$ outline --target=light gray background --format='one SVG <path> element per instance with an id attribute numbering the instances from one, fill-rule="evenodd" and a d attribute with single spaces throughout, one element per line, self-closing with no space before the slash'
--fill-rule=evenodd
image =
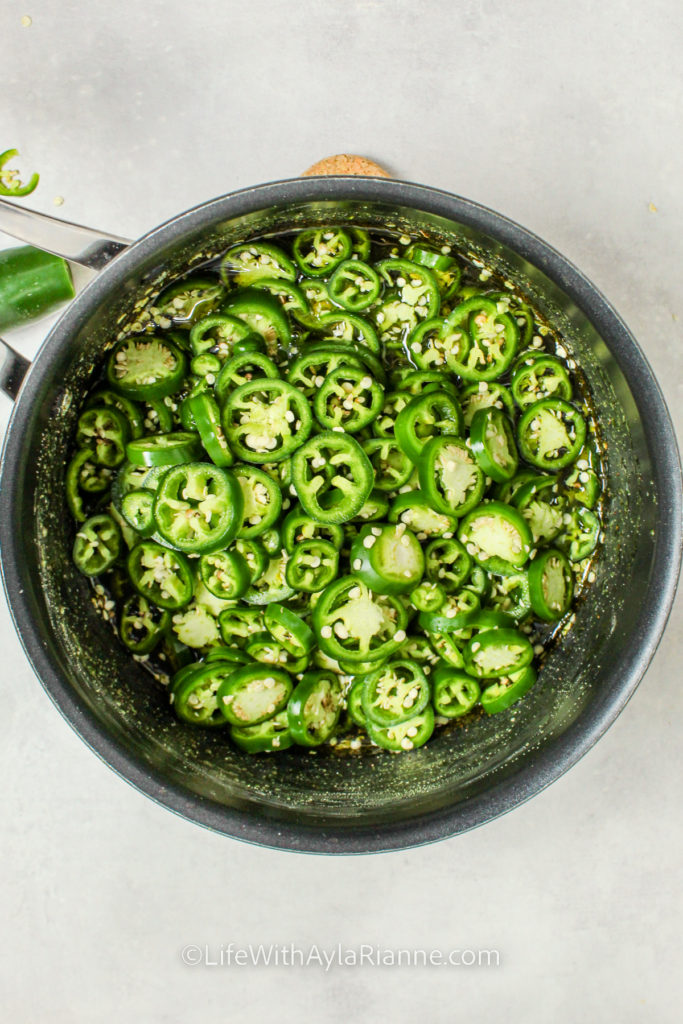
<path id="1" fill-rule="evenodd" d="M 632 1024 L 680 1020 L 681 764 L 680 604 L 652 666 L 633 701 L 600 744 L 570 773 L 531 803 L 471 834 L 414 852 L 341 861 L 258 850 L 202 831 L 161 809 L 123 783 L 90 753 L 56 713 L 26 663 L 3 601 L 0 777 L 3 781 L 0 899 L 3 1020 L 70 1024 L 252 1021 L 266 1014 L 279 1021 L 487 1021 L 498 1015 L 511 1022 L 573 1024 L 578 1018 Z M 146 1 L 0 0 L 0 149 L 16 145 L 43 180 L 27 205 L 54 213 L 53 196 L 64 196 L 62 216 L 133 237 L 194 203 L 251 183 L 295 175 L 324 155 L 345 150 L 374 156 L 401 177 L 450 189 L 501 210 L 542 235 L 582 267 L 625 316 L 656 370 L 679 428 L 682 422 L 683 144 L 681 128 L 683 20 L 678 0 L 465 2 L 344 0 Z M 190 968 L 179 960 L 183 945 L 229 942 L 497 948 L 503 961 L 500 969 L 340 970 Z M 44 326 L 11 335 L 16 346 L 31 355 L 45 332 Z M 0 401 L 3 427 L 10 402 Z"/>

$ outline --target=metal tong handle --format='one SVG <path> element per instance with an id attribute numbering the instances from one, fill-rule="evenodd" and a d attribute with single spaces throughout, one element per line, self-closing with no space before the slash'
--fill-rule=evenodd
<path id="1" fill-rule="evenodd" d="M 68 261 L 98 272 L 117 255 L 131 244 L 129 240 L 81 226 L 24 208 L 0 199 L 0 230 L 29 244 L 64 258 Z"/>
<path id="2" fill-rule="evenodd" d="M 129 240 L 100 232 L 27 209 L 0 199 L 0 230 L 24 242 L 64 258 L 69 262 L 90 271 L 98 272 L 130 244 Z M 0 390 L 5 392 L 11 399 L 16 399 L 20 385 L 30 366 L 29 361 L 6 342 L 0 338 Z"/>

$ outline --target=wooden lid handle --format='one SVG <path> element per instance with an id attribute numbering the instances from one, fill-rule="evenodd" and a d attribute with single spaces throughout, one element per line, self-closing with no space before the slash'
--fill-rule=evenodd
<path id="1" fill-rule="evenodd" d="M 338 154 L 320 160 L 303 172 L 301 176 L 356 175 L 390 178 L 391 176 L 382 166 L 364 157 L 350 154 Z"/>

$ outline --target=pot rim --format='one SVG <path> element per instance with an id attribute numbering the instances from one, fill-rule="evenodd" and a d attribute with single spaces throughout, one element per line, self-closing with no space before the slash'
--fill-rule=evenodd
<path id="1" fill-rule="evenodd" d="M 4 588 L 15 628 L 31 665 L 54 704 L 87 745 L 120 776 L 161 805 L 204 827 L 258 845 L 301 852 L 358 854 L 410 848 L 453 836 L 490 821 L 534 796 L 566 772 L 594 745 L 625 707 L 649 665 L 663 633 L 675 595 L 681 560 L 682 495 L 680 461 L 673 426 L 659 385 L 635 338 L 607 299 L 570 261 L 532 232 L 487 207 L 451 193 L 418 184 L 391 179 L 334 176 L 317 178 L 284 179 L 235 191 L 196 206 L 151 230 L 119 255 L 73 301 L 49 333 L 23 383 L 7 428 L 0 465 L 0 545 Z M 317 827 L 284 823 L 215 803 L 170 781 L 121 747 L 82 703 L 54 665 L 30 611 L 29 582 L 13 508 L 17 474 L 35 387 L 51 373 L 52 356 L 68 342 L 84 311 L 95 307 L 111 285 L 122 283 L 137 263 L 190 228 L 199 229 L 271 206 L 328 199 L 378 202 L 414 208 L 476 229 L 503 243 L 539 269 L 574 301 L 605 341 L 627 381 L 637 405 L 649 450 L 658 454 L 652 465 L 660 515 L 653 569 L 639 627 L 624 648 L 612 680 L 562 735 L 549 742 L 534 762 L 493 785 L 488 791 L 431 814 L 374 827 L 353 825 Z"/>

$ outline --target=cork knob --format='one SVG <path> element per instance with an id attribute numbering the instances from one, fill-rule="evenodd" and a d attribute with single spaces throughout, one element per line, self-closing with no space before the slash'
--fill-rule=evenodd
<path id="1" fill-rule="evenodd" d="M 338 154 L 320 160 L 303 172 L 302 176 L 355 175 L 390 178 L 391 176 L 382 166 L 364 157 L 350 154 Z"/>

